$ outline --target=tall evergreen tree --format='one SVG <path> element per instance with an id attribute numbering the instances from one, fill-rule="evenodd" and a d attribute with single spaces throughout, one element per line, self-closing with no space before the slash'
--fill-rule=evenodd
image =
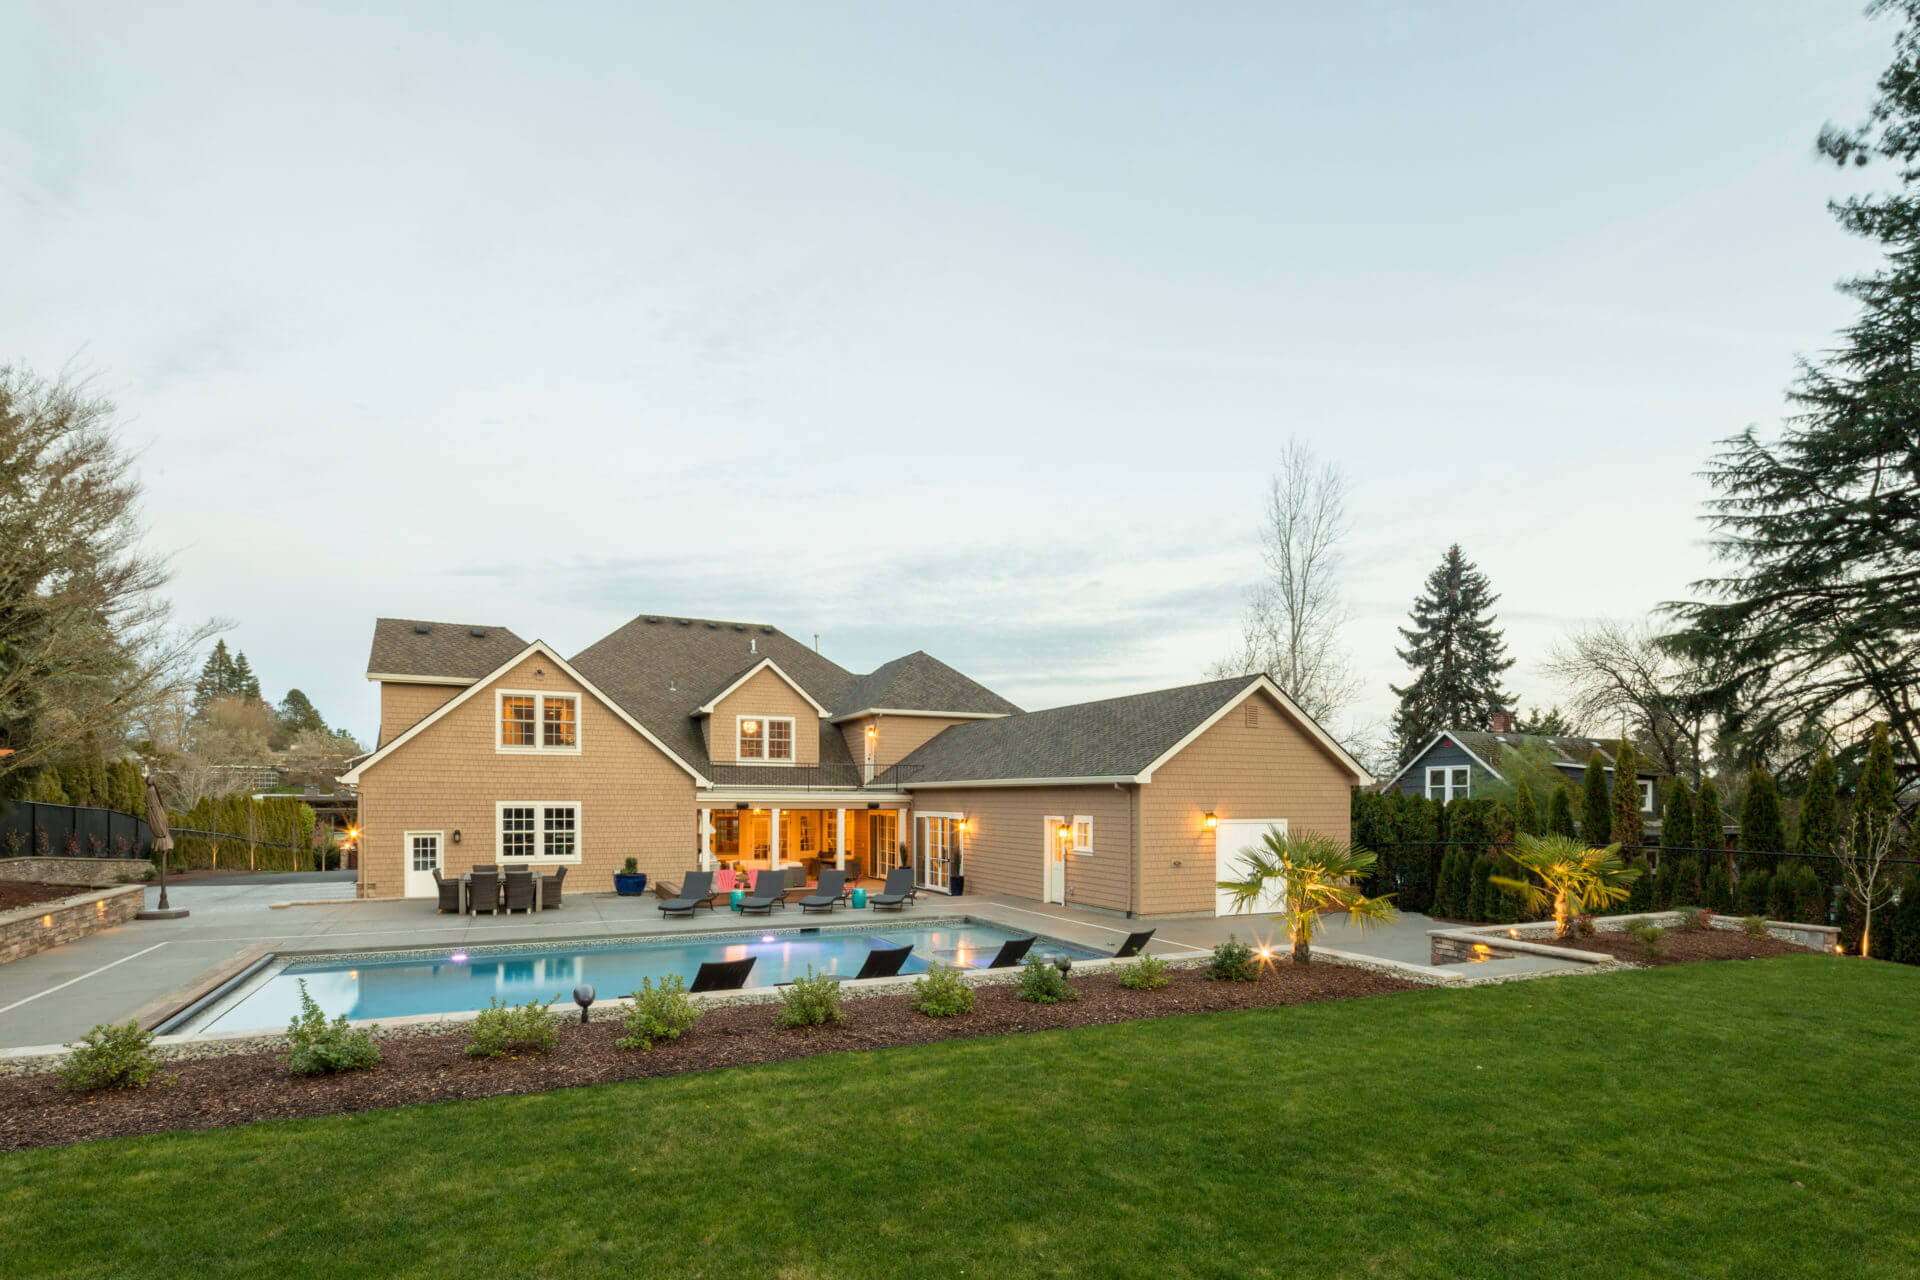
<path id="1" fill-rule="evenodd" d="M 1605 757 L 1596 749 L 1590 753 L 1584 776 L 1580 838 L 1591 847 L 1598 847 L 1607 843 L 1611 835 L 1612 819 Z"/>
<path id="2" fill-rule="evenodd" d="M 1740 847 L 1743 852 L 1754 854 L 1774 854 L 1787 848 L 1778 790 L 1770 774 L 1756 764 L 1751 767 L 1741 807 L 1740 834 Z M 1744 859 L 1744 865 L 1774 869 L 1779 859 L 1772 857 Z"/>
<path id="3" fill-rule="evenodd" d="M 1684 779 L 1677 776 L 1669 780 L 1660 833 L 1661 845 L 1666 848 L 1683 849 L 1695 847 L 1694 816 L 1693 797 Z"/>
<path id="4" fill-rule="evenodd" d="M 1494 714 L 1512 710 L 1512 696 L 1500 687 L 1501 676 L 1514 662 L 1505 656 L 1503 633 L 1494 625 L 1492 607 L 1500 597 L 1491 591 L 1489 581 L 1455 544 L 1428 578 L 1410 613 L 1412 626 L 1399 629 L 1408 646 L 1395 652 L 1416 673 L 1408 686 L 1391 688 L 1400 701 L 1392 723 L 1400 758 L 1404 762 L 1435 733 L 1444 727 L 1486 728 Z"/>
<path id="5" fill-rule="evenodd" d="M 235 658 L 232 670 L 232 688 L 228 690 L 231 695 L 257 702 L 262 700 L 261 688 L 257 676 L 253 673 L 248 660 L 244 652 L 238 652 Z"/>
<path id="6" fill-rule="evenodd" d="M 1548 827 L 1549 833 L 1575 839 L 1577 835 L 1569 789 L 1561 787 L 1554 791 L 1549 804 Z"/>
<path id="7" fill-rule="evenodd" d="M 1643 843 L 1642 795 L 1638 782 L 1638 756 L 1630 743 L 1623 738 L 1617 746 L 1610 800 L 1610 839 L 1620 844 L 1624 850 L 1637 847 Z"/>
<path id="8" fill-rule="evenodd" d="M 211 701 L 232 694 L 234 686 L 234 662 L 223 639 L 218 641 L 203 667 L 195 685 L 192 708 L 197 715 Z"/>
<path id="9" fill-rule="evenodd" d="M 1797 725 L 1864 713 L 1887 724 L 1898 742 L 1905 781 L 1920 764 L 1920 618 L 1920 492 L 1920 360 L 1920 113 L 1920 0 L 1877 0 L 1870 11 L 1896 14 L 1903 22 L 1864 125 L 1851 131 L 1829 125 L 1819 136 L 1818 150 L 1839 166 L 1882 163 L 1887 171 L 1880 192 L 1828 205 L 1845 230 L 1873 242 L 1885 255 L 1880 269 L 1841 285 L 1860 308 L 1833 351 L 1804 362 L 1788 397 L 1796 410 L 1777 441 L 1763 441 L 1753 427 L 1729 440 L 1706 474 L 1717 493 L 1707 511 L 1726 574 L 1693 584 L 1705 599 L 1670 606 L 1684 626 L 1670 641 L 1717 673 L 1703 695 L 1748 755 L 1789 740 Z"/>
<path id="10" fill-rule="evenodd" d="M 289 690 L 277 709 L 278 720 L 294 734 L 309 731 L 325 733 L 327 727 L 324 720 L 303 691 L 296 688 Z"/>
<path id="11" fill-rule="evenodd" d="M 1867 762 L 1855 791 L 1852 829 L 1856 846 L 1865 848 L 1878 832 L 1892 822 L 1895 809 L 1895 773 L 1889 730 L 1884 723 L 1874 727 L 1867 755 Z"/>
<path id="12" fill-rule="evenodd" d="M 1725 818 L 1720 803 L 1717 787 L 1712 778 L 1704 778 L 1696 795 L 1694 810 L 1694 839 L 1696 845 L 1703 848 L 1719 850 L 1725 847 Z"/>
<path id="13" fill-rule="evenodd" d="M 1837 770 L 1829 752 L 1822 750 L 1815 759 L 1801 807 L 1794 850 L 1806 854 L 1832 854 L 1838 839 L 1840 828 L 1838 797 Z"/>
<path id="14" fill-rule="evenodd" d="M 1542 835 L 1540 814 L 1534 798 L 1531 786 L 1524 776 L 1517 781 L 1513 810 L 1514 828 L 1517 834 Z"/>

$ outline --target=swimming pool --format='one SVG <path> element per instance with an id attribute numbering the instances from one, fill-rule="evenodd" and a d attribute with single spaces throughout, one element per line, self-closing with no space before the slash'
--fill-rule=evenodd
<path id="1" fill-rule="evenodd" d="M 642 979 L 678 974 L 690 981 L 702 962 L 755 957 L 748 986 L 767 987 L 813 972 L 854 975 L 873 947 L 909 945 L 914 949 L 901 971 L 918 974 L 935 961 L 971 968 L 988 964 L 1006 940 L 1028 936 L 966 917 L 878 930 L 859 926 L 501 946 L 283 958 L 168 1022 L 162 1030 L 202 1032 L 284 1028 L 298 1010 L 300 980 L 329 1018 L 342 1013 L 351 1021 L 482 1009 L 495 997 L 510 1003 L 569 998 L 576 984 L 590 983 L 601 1001 L 623 996 L 638 988 Z M 1090 958 L 1103 953 L 1042 937 L 1034 945 L 1033 954 Z"/>

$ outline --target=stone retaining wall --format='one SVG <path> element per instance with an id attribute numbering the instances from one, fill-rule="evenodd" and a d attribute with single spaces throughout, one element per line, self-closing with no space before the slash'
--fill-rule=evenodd
<path id="1" fill-rule="evenodd" d="M 1431 959 L 1434 965 L 1458 964 L 1521 955 L 1537 955 L 1598 964 L 1613 960 L 1607 953 L 1580 951 L 1578 937 L 1559 944 L 1552 921 L 1505 926 L 1473 926 L 1429 931 Z M 1784 942 L 1832 953 L 1838 941 L 1838 929 L 1832 926 L 1765 920 L 1768 935 Z M 1623 933 L 1629 924 L 1645 920 L 1666 929 L 1678 928 L 1689 913 L 1676 910 L 1599 917 L 1593 921 L 1595 933 Z M 1710 926 L 1716 930 L 1735 931 L 1743 929 L 1743 917 L 1715 913 Z"/>
<path id="2" fill-rule="evenodd" d="M 0 880 L 36 882 L 60 885 L 81 885 L 104 886 L 119 883 L 118 877 L 124 875 L 139 879 L 154 869 L 154 863 L 145 859 L 86 858 L 24 856 L 0 859 Z"/>
<path id="3" fill-rule="evenodd" d="M 64 899 L 33 904 L 0 914 L 0 964 L 21 958 L 133 919 L 144 903 L 144 887 L 135 885 L 82 893 Z"/>

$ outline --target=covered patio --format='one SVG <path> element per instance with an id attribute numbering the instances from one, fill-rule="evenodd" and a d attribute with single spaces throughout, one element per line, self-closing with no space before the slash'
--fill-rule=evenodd
<path id="1" fill-rule="evenodd" d="M 874 801 L 865 796 L 816 798 L 759 795 L 701 807 L 698 817 L 700 866 L 705 869 L 734 872 L 744 888 L 761 871 L 799 868 L 811 885 L 823 869 L 841 869 L 848 887 L 878 890 L 892 868 L 913 865 L 913 837 L 910 811 L 903 796 Z"/>

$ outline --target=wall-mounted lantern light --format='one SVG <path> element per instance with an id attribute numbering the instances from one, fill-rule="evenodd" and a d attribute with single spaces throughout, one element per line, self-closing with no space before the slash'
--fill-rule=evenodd
<path id="1" fill-rule="evenodd" d="M 1204 825 L 1209 829 L 1217 829 L 1219 820 L 1216 814 L 1211 811 L 1207 811 L 1204 817 Z"/>
<path id="2" fill-rule="evenodd" d="M 462 837 L 461 829 L 454 829 L 451 833 L 450 839 L 453 844 L 457 844 L 461 843 Z"/>

